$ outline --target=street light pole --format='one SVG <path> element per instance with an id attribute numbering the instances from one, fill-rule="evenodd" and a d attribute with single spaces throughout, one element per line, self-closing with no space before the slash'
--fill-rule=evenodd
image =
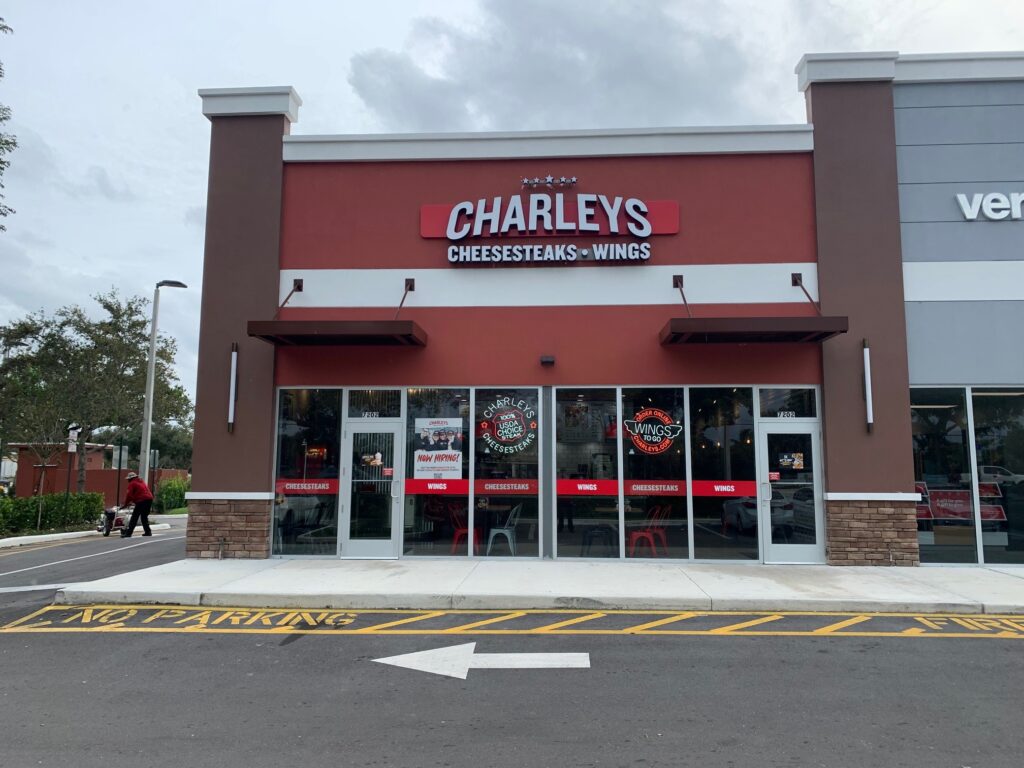
<path id="1" fill-rule="evenodd" d="M 154 293 L 147 374 L 144 405 L 144 415 L 142 427 L 142 441 L 140 453 L 139 475 L 148 485 L 149 479 L 151 430 L 155 380 L 155 371 L 160 287 L 188 288 L 183 282 L 171 280 L 162 280 L 156 284 Z"/>

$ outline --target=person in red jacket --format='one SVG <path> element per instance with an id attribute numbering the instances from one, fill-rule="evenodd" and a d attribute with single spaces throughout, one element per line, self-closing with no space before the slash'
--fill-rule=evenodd
<path id="1" fill-rule="evenodd" d="M 145 481 L 133 472 L 127 474 L 128 484 L 126 495 L 122 506 L 135 505 L 127 528 L 120 533 L 123 538 L 131 537 L 134 530 L 140 519 L 144 530 L 143 536 L 152 536 L 148 518 L 149 512 L 154 498 Z"/>

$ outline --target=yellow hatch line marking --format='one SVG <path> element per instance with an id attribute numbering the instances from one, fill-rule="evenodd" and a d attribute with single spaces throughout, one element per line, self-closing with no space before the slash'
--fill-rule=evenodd
<path id="1" fill-rule="evenodd" d="M 4 630 L 21 625 L 49 611 L 54 607 L 48 606 L 37 610 L 34 612 L 26 616 L 0 627 L 0 630 Z"/>
<path id="2" fill-rule="evenodd" d="M 667 617 L 639 625 L 631 626 L 621 631 L 627 634 L 640 633 L 654 628 L 682 620 L 695 617 L 700 614 L 689 612 Z"/>
<path id="3" fill-rule="evenodd" d="M 812 634 L 819 635 L 830 634 L 846 627 L 850 626 L 870 620 L 871 616 L 862 615 L 860 616 L 855 616 L 845 620 L 837 622 L 821 628 L 813 630 Z"/>
<path id="4" fill-rule="evenodd" d="M 536 628 L 532 631 L 539 633 L 544 632 L 549 632 L 569 626 L 581 623 L 605 616 L 604 612 L 599 612 L 573 618 Z"/>
<path id="5" fill-rule="evenodd" d="M 446 611 L 440 611 L 435 611 L 413 616 L 402 619 L 353 630 L 348 630 L 347 633 L 354 634 L 368 634 L 392 627 L 446 615 Z"/>
<path id="6" fill-rule="evenodd" d="M 1021 621 L 1024 615 L 1008 613 L 1001 614 L 930 612 L 810 611 L 707 610 L 693 612 L 695 616 L 823 616 L 848 617 L 864 615 L 872 617 L 919 618 L 940 618 L 947 619 L 954 616 L 977 619 L 1005 619 Z M 133 609 L 155 610 L 159 608 L 218 612 L 272 610 L 276 611 L 329 610 L 321 608 L 274 608 L 246 606 L 168 605 L 159 606 L 151 603 L 96 604 L 64 604 L 45 606 L 43 610 L 52 611 L 72 611 L 86 608 L 99 609 Z M 355 609 L 337 608 L 330 611 L 360 615 L 371 614 L 419 615 L 430 611 L 426 609 Z M 664 617 L 680 615 L 678 610 L 646 610 L 610 609 L 603 612 L 608 615 L 647 616 L 660 616 Z M 590 615 L 594 610 L 570 609 L 522 609 L 519 613 L 531 615 Z M 437 609 L 446 614 L 496 616 L 510 613 L 509 609 Z"/>
<path id="7" fill-rule="evenodd" d="M 517 636 L 528 635 L 800 637 L 922 637 L 1024 639 L 1024 622 L 1019 615 L 878 613 L 717 611 L 680 611 L 486 610 L 460 609 L 423 610 L 395 609 L 341 611 L 337 610 L 266 609 L 195 606 L 109 605 L 46 606 L 0 627 L 0 633 L 61 632 L 150 632 L 237 634 L 407 635 L 439 635 L 462 634 Z M 782 618 L 810 617 L 835 617 L 833 623 L 814 629 L 761 628 Z M 737 623 L 710 629 L 680 629 L 672 626 L 689 618 L 715 618 L 721 616 L 743 619 Z M 585 624 L 601 617 L 621 616 L 649 620 L 622 628 L 585 628 Z M 506 628 L 494 625 L 533 615 L 553 618 L 554 622 L 531 628 Z M 863 631 L 857 626 L 881 616 L 899 618 L 903 625 L 882 631 Z M 470 621 L 454 627 L 418 627 L 413 625 L 450 614 Z M 372 620 L 391 616 L 392 620 L 360 628 L 349 626 L 359 617 Z M 164 626 L 152 625 L 154 621 L 171 622 Z"/>
<path id="8" fill-rule="evenodd" d="M 770 622 L 783 618 L 782 614 L 775 614 L 748 621 L 722 627 L 707 631 L 708 634 L 729 634 L 737 630 L 741 630 L 750 627 Z"/>
<path id="9" fill-rule="evenodd" d="M 462 632 L 482 626 L 517 618 L 527 615 L 527 611 L 519 611 L 497 616 L 487 619 L 442 630 L 441 633 L 446 634 Z M 523 630 L 528 632 L 532 630 Z"/>
<path id="10" fill-rule="evenodd" d="M 282 628 L 248 628 L 196 626 L 192 627 L 130 627 L 114 624 L 91 627 L 51 626 L 44 627 L 20 626 L 0 629 L 1 634 L 32 633 L 134 633 L 235 634 L 271 634 L 282 635 Z M 570 629 L 539 633 L 547 635 L 668 636 L 761 637 L 815 637 L 813 631 L 734 631 L 723 633 L 712 630 L 662 631 L 625 633 L 621 630 L 591 630 L 575 631 Z M 922 631 L 913 633 L 873 631 L 838 632 L 829 637 L 876 638 L 948 638 L 952 639 L 985 638 L 1004 640 L 1009 639 L 1024 639 L 1024 635 L 1006 632 L 994 633 L 949 632 L 943 633 Z M 305 630 L 287 626 L 288 634 L 333 635 L 331 636 L 368 634 L 383 635 L 436 635 L 449 634 L 449 630 L 428 630 L 420 632 L 409 630 L 382 630 L 378 632 L 367 633 L 356 630 L 325 630 L 315 629 Z M 491 635 L 532 635 L 539 634 L 532 630 L 493 630 L 480 633 Z"/>

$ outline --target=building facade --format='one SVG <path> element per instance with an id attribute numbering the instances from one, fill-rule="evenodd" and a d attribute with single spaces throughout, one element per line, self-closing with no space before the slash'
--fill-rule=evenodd
<path id="1" fill-rule="evenodd" d="M 913 57 L 861 54 L 804 56 L 796 70 L 808 105 L 808 124 L 685 129 L 372 136 L 291 136 L 301 101 L 290 87 L 200 91 L 212 134 L 188 555 L 196 557 L 402 557 L 623 558 L 904 565 L 926 562 L 1024 562 L 1024 509 L 1015 492 L 1024 472 L 1024 352 L 1010 329 L 1021 317 L 1024 168 L 1024 54 Z"/>

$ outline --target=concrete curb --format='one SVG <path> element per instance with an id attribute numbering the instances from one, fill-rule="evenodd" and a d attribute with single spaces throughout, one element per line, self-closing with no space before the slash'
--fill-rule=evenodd
<path id="1" fill-rule="evenodd" d="M 83 531 L 23 536 L 12 537 L 0 539 L 0 549 L 24 546 L 33 544 L 96 536 L 102 536 L 99 532 L 93 530 Z M 151 524 L 151 530 L 166 530 L 171 528 L 171 524 L 163 523 Z"/>
<path id="2" fill-rule="evenodd" d="M 673 611 L 804 612 L 935 614 L 1024 614 L 1024 605 L 987 604 L 969 600 L 930 602 L 896 601 L 866 599 L 806 598 L 797 599 L 775 598 L 725 599 L 689 598 L 676 599 L 639 596 L 601 597 L 534 595 L 493 595 L 425 594 L 383 595 L 376 593 L 286 595 L 221 592 L 200 592 L 105 590 L 90 589 L 88 584 L 69 586 L 57 592 L 55 603 L 62 604 L 110 603 L 115 604 L 165 604 L 218 607 L 354 610 L 395 609 L 424 610 L 652 610 Z"/>

